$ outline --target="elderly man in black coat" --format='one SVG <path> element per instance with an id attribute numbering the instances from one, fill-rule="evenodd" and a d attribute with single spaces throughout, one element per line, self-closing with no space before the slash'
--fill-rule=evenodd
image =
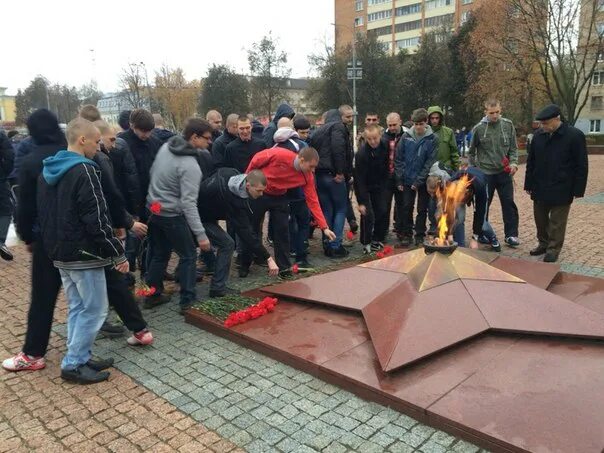
<path id="1" fill-rule="evenodd" d="M 538 246 L 529 253 L 534 256 L 545 255 L 543 261 L 548 262 L 556 262 L 564 242 L 566 227 L 571 204 L 575 198 L 583 197 L 585 192 L 588 172 L 588 164 L 585 135 L 578 129 L 561 121 L 559 106 L 552 104 L 544 108 L 535 118 L 541 122 L 541 129 L 536 131 L 529 147 L 524 189 L 531 197 L 534 203 L 534 215 L 537 231 Z"/>

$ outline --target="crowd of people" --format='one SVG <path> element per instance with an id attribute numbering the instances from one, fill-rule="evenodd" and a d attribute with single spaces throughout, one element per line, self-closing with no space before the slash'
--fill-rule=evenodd
<path id="1" fill-rule="evenodd" d="M 205 118 L 191 117 L 179 134 L 166 129 L 160 116 L 143 109 L 121 112 L 118 130 L 103 120 L 95 106 L 84 106 L 63 132 L 54 114 L 43 108 L 32 113 L 27 121 L 29 136 L 14 148 L 6 135 L 0 135 L 0 257 L 13 259 L 4 241 L 16 201 L 15 221 L 17 233 L 32 254 L 31 300 L 25 343 L 20 353 L 3 361 L 3 368 L 13 371 L 43 369 L 58 291 L 63 286 L 68 303 L 67 351 L 60 368 L 62 378 L 77 383 L 92 383 L 107 380 L 112 359 L 92 359 L 91 348 L 99 330 L 108 335 L 123 335 L 123 327 L 106 322 L 110 305 L 130 332 L 128 345 L 150 345 L 154 339 L 132 290 L 137 284 L 142 290 L 144 308 L 151 309 L 170 301 L 163 289 L 166 278 L 179 282 L 181 314 L 196 302 L 196 283 L 202 275 L 212 276 L 208 296 L 217 299 L 234 292 L 228 285 L 233 261 L 241 279 L 248 276 L 253 265 L 264 267 L 270 276 L 288 279 L 294 266 L 309 267 L 309 240 L 319 228 L 324 255 L 333 259 L 346 258 L 345 223 L 353 234 L 359 229 L 363 253 L 370 254 L 385 248 L 391 226 L 401 247 L 423 244 L 427 235 L 434 235 L 442 208 L 435 195 L 467 176 L 471 178 L 450 236 L 461 246 L 466 246 L 464 224 L 466 203 L 475 205 L 470 248 L 482 242 L 498 252 L 502 248 L 487 216 L 496 190 L 502 206 L 505 245 L 518 247 L 518 210 L 514 202 L 513 177 L 518 167 L 516 135 L 512 121 L 501 117 L 501 105 L 496 99 L 485 102 L 485 118 L 472 130 L 467 163 L 462 159 L 466 145 L 459 146 L 459 135 L 445 125 L 443 111 L 437 106 L 416 109 L 405 126 L 397 112 L 388 113 L 384 130 L 376 113 L 366 113 L 364 133 L 352 138 L 349 128 L 355 114 L 348 104 L 324 113 L 324 124 L 312 131 L 309 119 L 294 112 L 288 104 L 281 104 L 266 128 L 250 115 L 230 113 L 222 129 L 222 114 L 212 109 Z M 557 261 L 563 243 L 565 225 L 573 198 L 583 196 L 587 178 L 587 158 L 584 134 L 560 120 L 559 108 L 551 105 L 536 116 L 542 126 L 531 140 L 525 185 L 534 200 L 538 245 L 530 254 L 543 255 L 546 262 Z M 174 252 L 179 263 L 173 276 L 166 270 Z M 360 217 L 358 223 L 350 194 L 355 193 Z M 269 251 L 262 236 L 267 224 Z M 353 140 L 357 140 L 358 152 L 353 152 Z"/>

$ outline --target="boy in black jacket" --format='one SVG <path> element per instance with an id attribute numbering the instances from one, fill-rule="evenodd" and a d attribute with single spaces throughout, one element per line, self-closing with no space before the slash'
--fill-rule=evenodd
<path id="1" fill-rule="evenodd" d="M 44 248 L 60 272 L 68 304 L 68 327 L 67 352 L 61 364 L 61 375 L 63 379 L 82 384 L 100 382 L 109 378 L 109 373 L 102 370 L 112 365 L 112 360 L 90 362 L 93 342 L 107 314 L 108 304 L 105 266 L 114 266 L 118 272 L 126 273 L 129 269 L 122 242 L 114 236 L 108 217 L 107 206 L 102 191 L 98 167 L 91 159 L 99 149 L 100 133 L 91 122 L 82 118 L 78 118 L 69 123 L 67 130 L 68 149 L 44 160 L 43 176 L 39 178 L 37 201 L 40 227 Z"/>
<path id="2" fill-rule="evenodd" d="M 388 176 L 388 151 L 385 144 L 381 139 L 381 132 L 377 123 L 366 126 L 364 133 L 365 142 L 355 157 L 355 172 L 354 183 L 359 212 L 361 213 L 361 228 L 360 241 L 363 246 L 365 254 L 380 250 L 383 246 L 388 227 L 389 221 L 386 217 L 385 200 L 384 193 Z"/>

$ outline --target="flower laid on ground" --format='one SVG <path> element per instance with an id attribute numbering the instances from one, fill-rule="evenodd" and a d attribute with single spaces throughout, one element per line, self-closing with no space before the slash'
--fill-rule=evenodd
<path id="1" fill-rule="evenodd" d="M 154 295 L 156 292 L 156 288 L 154 287 L 150 287 L 143 283 L 135 290 L 135 295 L 141 297 L 145 297 Z"/>
<path id="2" fill-rule="evenodd" d="M 512 169 L 510 166 L 510 161 L 508 157 L 504 157 L 502 160 L 502 163 L 504 167 L 504 172 L 509 174 L 510 172 L 511 174 Z"/>
<path id="3" fill-rule="evenodd" d="M 383 252 L 385 256 L 388 255 L 392 254 L 394 252 L 394 248 L 391 246 L 387 245 L 383 248 Z"/>
<path id="4" fill-rule="evenodd" d="M 256 304 L 241 310 L 230 313 L 224 322 L 224 326 L 229 328 L 263 316 L 273 311 L 278 302 L 277 298 L 266 297 Z"/>
<path id="5" fill-rule="evenodd" d="M 349 240 L 353 240 L 355 236 L 355 235 L 352 231 L 348 231 L 346 234 L 346 238 Z"/>
<path id="6" fill-rule="evenodd" d="M 161 211 L 161 203 L 157 201 L 150 203 L 150 210 L 152 214 L 159 215 Z"/>
<path id="7" fill-rule="evenodd" d="M 299 273 L 299 268 L 298 264 L 294 264 L 292 267 L 292 273 L 296 274 Z"/>

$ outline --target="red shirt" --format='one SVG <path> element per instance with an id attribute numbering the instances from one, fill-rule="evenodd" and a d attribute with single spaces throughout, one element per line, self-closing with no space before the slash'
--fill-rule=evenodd
<path id="1" fill-rule="evenodd" d="M 267 178 L 267 186 L 265 192 L 268 195 L 277 196 L 284 195 L 288 189 L 302 187 L 305 195 L 306 203 L 314 218 L 322 230 L 328 228 L 328 226 L 321 209 L 316 191 L 314 177 L 314 173 L 305 173 L 296 169 L 294 164 L 297 154 L 285 148 L 274 147 L 257 153 L 252 159 L 246 171 L 247 174 L 252 170 L 257 169 L 261 170 Z"/>

